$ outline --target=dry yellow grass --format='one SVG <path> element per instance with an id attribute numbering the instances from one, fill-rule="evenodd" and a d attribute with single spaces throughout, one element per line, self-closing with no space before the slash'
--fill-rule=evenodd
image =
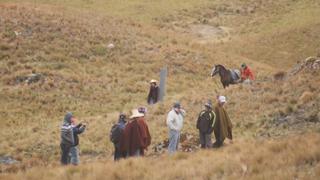
<path id="1" fill-rule="evenodd" d="M 9 179 L 73 179 L 80 177 L 87 179 L 151 179 L 251 179 L 315 179 L 319 173 L 319 155 L 317 150 L 319 142 L 319 119 L 317 115 L 320 107 L 319 73 L 311 74 L 301 74 L 278 81 L 273 80 L 272 74 L 289 69 L 294 62 L 318 53 L 319 19 L 315 16 L 319 11 L 319 2 L 311 0 L 305 1 L 300 0 L 294 1 L 284 0 L 276 1 L 216 1 L 205 6 L 208 1 L 189 1 L 182 8 L 177 0 L 170 8 L 158 4 L 159 13 L 151 8 L 146 13 L 136 14 L 132 7 L 141 4 L 148 7 L 154 5 L 132 0 L 132 4 L 122 4 L 112 1 L 116 6 L 114 12 L 101 12 L 109 9 L 101 6 L 97 12 L 92 10 L 101 5 L 102 1 L 88 1 L 90 6 L 80 5 L 76 0 L 55 6 L 43 1 L 30 1 L 26 4 L 10 3 L 0 0 L 0 13 L 0 156 L 9 155 L 20 161 L 20 164 L 9 166 L 1 165 L 1 172 L 18 172 L 18 174 L 3 174 L 0 178 Z M 110 128 L 120 111 L 128 112 L 133 108 L 145 104 L 149 79 L 158 77 L 159 69 L 166 64 L 169 68 L 167 96 L 164 102 L 148 108 L 147 122 L 152 134 L 152 145 L 161 142 L 167 138 L 167 130 L 164 122 L 168 111 L 175 100 L 180 100 L 188 113 L 183 131 L 197 137 L 195 121 L 203 103 L 209 98 L 213 100 L 217 94 L 227 95 L 228 100 L 227 109 L 234 124 L 235 143 L 217 151 L 204 151 L 188 154 L 182 153 L 172 157 L 164 156 L 133 159 L 115 164 L 111 162 L 112 146 L 107 137 Z M 81 150 L 83 167 L 59 167 L 59 126 L 66 111 L 73 111 L 79 119 L 88 123 L 88 131 L 81 136 Z M 220 63 L 234 69 L 244 61 L 253 68 L 258 80 L 253 86 L 237 85 L 224 90 L 217 79 L 208 78 L 212 64 Z M 198 38 L 187 30 L 193 24 L 204 24 L 207 19 L 209 25 L 218 25 L 232 28 L 231 39 L 221 43 L 208 41 L 204 44 L 197 42 Z M 45 74 L 45 81 L 32 84 L 16 83 L 16 79 L 32 72 Z M 302 104 L 298 98 L 305 92 L 311 92 L 315 96 Z M 116 172 L 117 168 L 131 173 L 124 175 Z M 106 47 L 110 43 L 115 43 L 115 48 L 111 50 Z M 122 13 L 118 9 L 124 9 L 130 11 Z M 49 1 L 55 4 L 61 1 Z M 249 8 L 255 7 L 253 13 Z M 282 120 L 290 116 L 290 120 Z M 17 36 L 14 31 L 22 34 Z M 152 154 L 151 147 L 148 153 Z"/>
<path id="2" fill-rule="evenodd" d="M 115 163 L 111 161 L 102 161 L 94 163 L 90 163 L 76 167 L 40 167 L 32 168 L 26 172 L 21 172 L 14 175 L 9 174 L 5 174 L 0 177 L 7 180 L 16 179 L 108 179 L 256 179 L 290 179 L 294 178 L 299 179 L 316 179 L 319 175 L 319 168 L 320 154 L 319 149 L 320 138 L 319 134 L 312 133 L 301 136 L 290 136 L 275 140 L 239 140 L 234 144 L 230 145 L 218 150 L 202 151 L 195 153 L 179 153 L 172 156 L 163 156 L 152 158 L 133 158 Z"/>

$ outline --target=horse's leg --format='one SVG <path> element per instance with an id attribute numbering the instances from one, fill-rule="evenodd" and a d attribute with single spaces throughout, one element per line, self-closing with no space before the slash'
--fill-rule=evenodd
<path id="1" fill-rule="evenodd" d="M 222 82 L 224 88 L 228 87 L 227 86 L 227 83 L 226 82 Z"/>
<path id="2" fill-rule="evenodd" d="M 223 86 L 224 89 L 225 87 L 225 83 L 222 77 L 221 77 L 220 81 Z"/>

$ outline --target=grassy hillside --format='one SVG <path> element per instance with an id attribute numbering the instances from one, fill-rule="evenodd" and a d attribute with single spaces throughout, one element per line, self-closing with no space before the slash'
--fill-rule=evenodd
<path id="1" fill-rule="evenodd" d="M 283 80 L 274 80 L 273 74 L 290 70 L 297 61 L 319 54 L 320 4 L 317 0 L 244 1 L 232 0 L 145 1 L 139 0 L 103 1 L 61 0 L 41 1 L 10 1 L 0 0 L 0 156 L 11 156 L 21 162 L 19 164 L 9 165 L 0 164 L 0 179 L 45 179 L 105 178 L 105 169 L 111 170 L 107 177 L 114 179 L 151 179 L 211 179 L 273 179 L 315 179 L 319 174 L 319 145 L 320 119 L 319 72 L 309 73 L 300 73 L 295 76 L 288 76 Z M 150 78 L 158 78 L 160 69 L 167 65 L 169 69 L 167 96 L 164 102 L 148 108 L 147 122 L 150 128 L 153 146 L 167 139 L 167 130 L 164 121 L 173 101 L 180 100 L 188 113 L 182 133 L 193 136 L 192 142 L 186 142 L 198 152 L 176 154 L 174 157 L 154 153 L 151 146 L 145 159 L 132 159 L 115 164 L 111 160 L 112 146 L 107 137 L 111 126 L 116 120 L 120 110 L 129 113 L 132 108 L 145 104 Z M 198 137 L 195 127 L 195 120 L 206 99 L 214 99 L 218 93 L 228 97 L 227 109 L 234 125 L 234 143 L 216 151 L 198 151 L 196 142 Z M 88 130 L 81 138 L 81 154 L 83 165 L 78 167 L 59 168 L 59 127 L 66 111 L 73 111 L 78 119 L 88 124 Z M 212 80 L 209 76 L 213 64 L 223 64 L 230 68 L 238 68 L 243 61 L 253 68 L 258 80 L 252 86 L 238 85 L 224 90 L 216 77 Z M 42 78 L 39 82 L 29 84 L 22 81 L 33 73 L 40 73 Z M 136 169 L 137 166 L 139 171 L 126 174 L 117 174 L 116 169 Z M 180 167 L 196 167 L 192 172 Z M 107 48 L 110 43 L 114 44 L 115 48 Z"/>
<path id="2" fill-rule="evenodd" d="M 213 2 L 206 0 L 202 0 L 198 1 L 192 0 L 185 1 L 173 0 L 149 1 L 135 0 L 123 0 L 119 1 L 115 0 L 110 0 L 106 1 L 102 0 L 72 0 L 68 1 L 60 0 L 44 0 L 28 1 L 15 0 L 13 1 L 1 0 L 2 2 L 29 3 L 34 6 L 42 5 L 46 5 L 62 7 L 69 9 L 87 10 L 118 17 L 127 19 L 130 18 L 141 21 L 146 22 L 152 22 L 153 18 L 165 16 L 170 14 L 175 11 L 183 9 L 189 9 L 195 6 L 201 6 Z"/>

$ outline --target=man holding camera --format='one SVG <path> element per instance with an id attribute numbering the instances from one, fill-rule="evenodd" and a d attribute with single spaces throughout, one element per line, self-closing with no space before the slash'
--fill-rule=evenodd
<path id="1" fill-rule="evenodd" d="M 86 127 L 86 125 L 82 123 L 77 124 L 76 125 L 77 121 L 73 116 L 71 119 L 73 135 L 74 137 L 74 143 L 70 150 L 70 163 L 73 165 L 78 165 L 80 163 L 79 154 L 79 149 L 78 147 L 79 143 L 79 139 L 78 135 L 83 133 L 85 131 Z"/>

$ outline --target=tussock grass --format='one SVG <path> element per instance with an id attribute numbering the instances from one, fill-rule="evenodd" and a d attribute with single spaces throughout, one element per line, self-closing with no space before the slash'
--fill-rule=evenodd
<path id="1" fill-rule="evenodd" d="M 28 179 L 40 179 L 44 178 L 49 179 L 76 179 L 80 177 L 83 179 L 173 179 L 218 179 L 222 178 L 233 179 L 276 179 L 307 178 L 314 179 L 320 174 L 317 170 L 317 165 L 320 160 L 320 155 L 318 149 L 318 145 L 320 138 L 318 134 L 306 134 L 302 136 L 290 136 L 276 140 L 265 140 L 257 142 L 253 139 L 249 140 L 241 140 L 236 144 L 227 146 L 218 150 L 207 150 L 194 153 L 178 153 L 173 156 L 164 156 L 153 158 L 133 158 L 116 163 L 109 161 L 90 163 L 76 167 L 54 167 L 49 169 L 33 168 L 24 173 L 19 173 L 15 175 L 2 175 L 3 178 L 10 179 L 17 179 L 25 177 Z M 133 170 L 128 173 L 128 169 Z"/>

